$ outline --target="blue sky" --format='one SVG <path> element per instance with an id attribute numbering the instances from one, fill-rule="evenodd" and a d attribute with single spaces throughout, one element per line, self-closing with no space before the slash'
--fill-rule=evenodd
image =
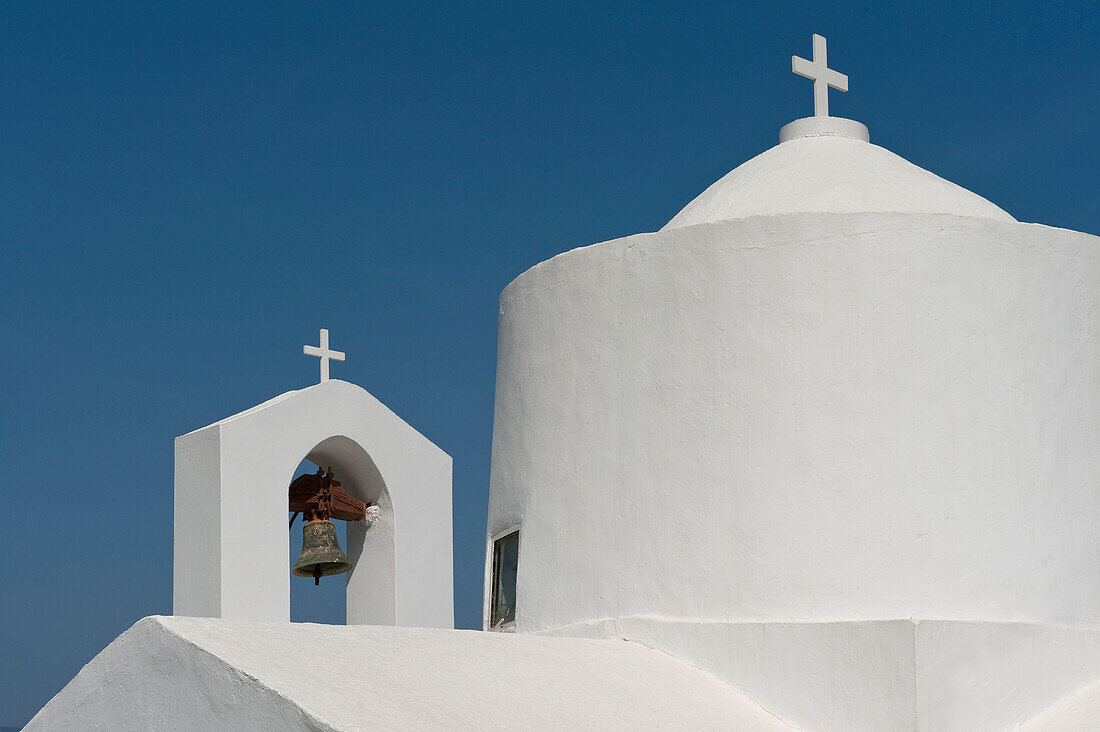
<path id="1" fill-rule="evenodd" d="M 143 615 L 171 613 L 173 437 L 317 380 L 317 361 L 300 354 L 324 326 L 349 359 L 331 373 L 363 386 L 454 457 L 456 624 L 478 626 L 492 423 L 498 293 L 519 272 L 563 250 L 660 227 L 696 194 L 733 167 L 774 144 L 781 124 L 812 113 L 811 83 L 790 73 L 790 55 L 809 56 L 814 31 L 828 37 L 830 65 L 849 75 L 851 92 L 831 95 L 831 112 L 867 123 L 873 141 L 1000 204 L 1020 220 L 1100 233 L 1100 90 L 1097 79 L 1100 5 L 1094 2 L 945 4 L 851 3 L 512 3 L 469 5 L 434 3 L 4 4 L 0 9 L 0 343 L 0 462 L 6 470 L 5 516 L 0 539 L 0 724 L 22 724 L 105 645 Z M 296 604 L 297 616 L 332 619 L 332 603 Z"/>

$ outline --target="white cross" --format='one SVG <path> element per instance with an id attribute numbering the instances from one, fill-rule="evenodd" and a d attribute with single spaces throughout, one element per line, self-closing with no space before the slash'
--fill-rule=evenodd
<path id="1" fill-rule="evenodd" d="M 320 358 L 320 382 L 322 383 L 329 380 L 329 359 L 343 362 L 345 359 L 345 353 L 328 349 L 328 339 L 329 333 L 327 329 L 320 329 L 320 343 L 319 347 L 309 346 L 310 345 L 303 346 L 303 354 L 318 357 Z"/>
<path id="2" fill-rule="evenodd" d="M 792 69 L 795 74 L 814 80 L 814 116 L 829 117 L 828 100 L 828 88 L 831 87 L 843 92 L 848 92 L 848 76 L 828 68 L 827 59 L 826 38 L 817 34 L 813 34 L 813 61 L 808 61 L 797 56 L 792 56 Z"/>

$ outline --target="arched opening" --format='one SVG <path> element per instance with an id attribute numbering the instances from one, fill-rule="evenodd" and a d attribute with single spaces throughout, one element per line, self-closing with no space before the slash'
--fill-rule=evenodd
<path id="1" fill-rule="evenodd" d="M 343 576 L 324 577 L 316 586 L 311 579 L 292 576 L 290 588 L 290 618 L 292 622 L 308 622 L 330 624 L 346 624 L 347 592 L 347 582 Z M 298 516 L 290 527 L 290 546 L 289 559 L 291 568 L 302 552 L 304 517 Z M 293 477 L 316 473 L 320 466 L 307 459 L 301 461 Z M 345 521 L 334 520 L 340 547 L 347 549 L 347 525 Z"/>
<path id="2" fill-rule="evenodd" d="M 300 475 L 316 473 L 318 467 L 331 471 L 350 495 L 381 510 L 369 526 L 360 523 L 334 520 L 340 544 L 353 566 L 346 574 L 324 577 L 316 587 L 312 579 L 292 576 L 289 570 L 300 554 L 302 543 L 302 522 L 300 517 L 291 528 L 288 573 L 291 582 L 290 617 L 292 621 L 344 624 L 392 624 L 396 623 L 395 578 L 394 512 L 389 493 L 376 466 L 366 451 L 356 442 L 344 436 L 334 436 L 324 440 L 311 449 L 286 484 Z"/>

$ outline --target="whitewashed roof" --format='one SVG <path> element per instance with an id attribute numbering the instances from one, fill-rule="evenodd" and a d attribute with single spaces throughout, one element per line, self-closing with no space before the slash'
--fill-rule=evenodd
<path id="1" fill-rule="evenodd" d="M 951 214 L 1008 221 L 1016 220 L 991 202 L 912 163 L 886 149 L 856 137 L 839 134 L 810 134 L 785 141 L 744 163 L 713 184 L 681 210 L 662 230 L 756 216 L 810 212 L 843 213 L 886 212 Z"/>
<path id="2" fill-rule="evenodd" d="M 31 722 L 27 730 L 139 729 L 330 730 L 546 729 L 793 730 L 715 677 L 667 654 L 633 642 L 564 638 L 434 629 L 251 622 L 207 618 L 151 617 L 138 622 L 98 655 Z"/>

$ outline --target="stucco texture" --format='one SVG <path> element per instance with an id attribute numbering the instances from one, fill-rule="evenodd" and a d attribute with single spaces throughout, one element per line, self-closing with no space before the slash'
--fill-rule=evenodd
<path id="1" fill-rule="evenodd" d="M 519 276 L 502 295 L 488 532 L 520 526 L 517 629 L 535 631 L 593 619 L 632 615 L 743 621 L 822 621 L 904 618 L 1071 623 L 1100 622 L 1100 555 L 1095 546 L 1095 518 L 1100 510 L 1100 338 L 1100 239 L 1044 226 L 947 215 L 897 214 L 798 214 L 713 224 L 629 237 L 561 254 Z"/>
<path id="2" fill-rule="evenodd" d="M 488 534 L 519 528 L 516 631 L 576 636 L 629 637 L 691 660 L 789 719 L 813 729 L 999 729 L 1018 724 L 1100 675 L 1100 561 L 1094 524 L 1100 505 L 1100 238 L 1000 217 L 928 213 L 795 213 L 673 228 L 568 251 L 525 272 L 502 292 Z M 937 622 L 958 642 L 936 644 Z"/>
<path id="3" fill-rule="evenodd" d="M 30 722 L 28 731 L 99 730 L 286 730 L 605 729 L 730 730 L 773 732 L 793 729 L 710 675 L 664 653 L 625 641 L 547 638 L 453 630 L 253 622 L 203 618 L 154 617 L 141 620 L 100 654 Z"/>

